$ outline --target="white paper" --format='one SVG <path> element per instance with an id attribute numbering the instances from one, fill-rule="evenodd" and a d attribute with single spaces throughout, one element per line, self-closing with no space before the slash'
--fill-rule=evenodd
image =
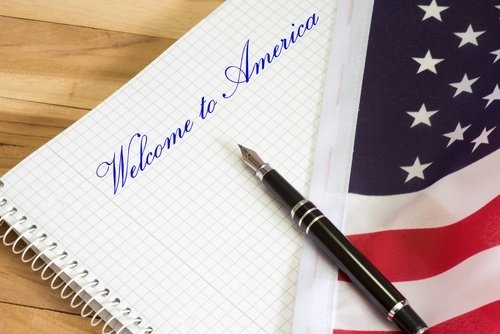
<path id="1" fill-rule="evenodd" d="M 82 119 L 6 174 L 1 196 L 6 198 L 42 232 L 58 242 L 60 250 L 65 250 L 106 287 L 118 297 L 158 333 L 289 333 L 291 329 L 299 259 L 304 237 L 289 219 L 287 213 L 268 193 L 241 161 L 237 143 L 254 148 L 301 191 L 308 192 L 326 68 L 335 13 L 335 1 L 291 1 L 253 2 L 234 0 L 225 3 L 123 87 Z M 233 81 L 245 81 L 237 76 L 247 40 L 251 67 L 268 53 L 272 56 L 276 45 L 280 51 L 246 82 L 242 82 L 228 99 L 236 85 L 225 77 L 226 67 Z M 217 100 L 214 111 L 204 119 L 199 117 L 201 98 Z M 165 140 L 180 127 L 176 143 L 166 150 Z M 292 31 L 303 36 L 290 43 Z M 115 160 L 116 182 L 113 181 L 113 156 Z M 282 39 L 288 40 L 287 49 L 283 48 Z M 123 169 L 119 164 L 123 147 Z M 141 139 L 144 153 L 141 161 Z"/>

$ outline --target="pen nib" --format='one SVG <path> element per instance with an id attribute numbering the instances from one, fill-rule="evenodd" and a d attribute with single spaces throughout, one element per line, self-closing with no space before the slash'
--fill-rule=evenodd
<path id="1" fill-rule="evenodd" d="M 239 144 L 238 145 L 239 147 L 241 152 L 244 163 L 250 167 L 255 171 L 264 164 L 264 163 L 261 158 L 257 155 L 257 153 L 252 150 L 245 147 Z"/>
<path id="2" fill-rule="evenodd" d="M 239 147 L 242 155 L 244 156 L 248 154 L 250 150 L 247 148 L 239 144 L 238 145 Z"/>

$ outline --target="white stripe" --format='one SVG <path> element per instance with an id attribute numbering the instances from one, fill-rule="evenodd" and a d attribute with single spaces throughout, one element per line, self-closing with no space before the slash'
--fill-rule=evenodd
<path id="1" fill-rule="evenodd" d="M 452 224 L 468 216 L 486 204 L 499 194 L 500 190 L 500 150 L 497 150 L 484 158 L 460 170 L 445 177 L 426 189 L 414 193 L 386 196 L 372 196 L 349 194 L 348 198 L 344 233 L 349 234 L 365 233 L 393 229 L 436 227 Z"/>
<path id="2" fill-rule="evenodd" d="M 500 299 L 500 246 L 479 253 L 446 272 L 430 278 L 416 281 L 395 283 L 395 285 L 409 301 L 412 306 L 428 325 L 432 326 Z M 372 306 L 358 291 L 350 282 L 338 282 L 336 319 L 334 325 L 338 329 L 365 330 L 394 330 L 393 324 L 385 320 L 385 316 Z"/>

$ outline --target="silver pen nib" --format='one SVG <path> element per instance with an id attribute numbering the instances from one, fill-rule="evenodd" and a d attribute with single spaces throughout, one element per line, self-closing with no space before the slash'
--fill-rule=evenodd
<path id="1" fill-rule="evenodd" d="M 259 168 L 265 164 L 263 160 L 258 156 L 256 152 L 243 146 L 238 144 L 239 147 L 241 151 L 243 162 L 247 165 L 254 171 L 256 172 Z"/>

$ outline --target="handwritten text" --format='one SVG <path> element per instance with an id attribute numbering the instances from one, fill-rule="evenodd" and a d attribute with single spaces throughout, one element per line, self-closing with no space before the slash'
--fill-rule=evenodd
<path id="1" fill-rule="evenodd" d="M 177 143 L 192 131 L 194 122 L 190 119 L 186 119 L 184 124 L 166 136 L 163 141 L 155 145 L 148 144 L 148 135 L 138 132 L 133 134 L 125 145 L 121 145 L 118 153 L 114 153 L 111 159 L 101 162 L 97 167 L 95 173 L 99 178 L 112 177 L 114 195 L 126 185 L 128 181 L 137 177 Z M 250 49 L 251 45 L 250 38 L 243 44 L 238 65 L 230 65 L 225 68 L 224 75 L 231 85 L 230 91 L 221 94 L 222 98 L 227 100 L 234 96 L 243 84 L 249 83 L 252 78 L 260 74 L 285 52 L 317 25 L 320 17 L 314 12 L 302 23 L 298 25 L 291 23 L 293 30 L 286 38 L 281 38 L 279 42 L 275 44 L 271 51 L 266 53 L 255 61 Z M 202 95 L 199 105 L 198 117 L 202 120 L 208 119 L 211 114 L 215 113 L 219 102 L 216 98 L 209 98 Z"/>
<path id="2" fill-rule="evenodd" d="M 175 145 L 177 141 L 181 139 L 192 130 L 194 123 L 188 119 L 182 128 L 178 128 L 164 139 L 164 141 L 158 144 L 152 150 L 148 146 L 148 138 L 146 134 L 136 133 L 129 139 L 128 146 L 121 145 L 118 158 L 115 152 L 111 160 L 102 162 L 96 168 L 96 175 L 101 178 L 111 173 L 113 180 L 113 184 L 114 194 L 116 194 L 119 188 L 125 187 L 128 178 L 135 178 L 156 160 L 161 157 L 165 150 L 169 150 Z M 135 157 L 135 161 L 131 161 Z"/>
<path id="3" fill-rule="evenodd" d="M 299 38 L 304 36 L 307 31 L 313 29 L 320 19 L 315 13 L 308 18 L 304 24 L 299 24 L 297 28 L 293 22 L 291 27 L 296 27 L 296 30 L 293 30 L 288 38 L 282 38 L 274 47 L 272 51 L 267 53 L 256 61 L 252 63 L 250 60 L 250 40 L 246 41 L 243 47 L 240 59 L 240 64 L 237 66 L 228 66 L 225 70 L 225 76 L 230 82 L 234 83 L 231 93 L 225 93 L 221 96 L 225 98 L 231 98 L 236 92 L 240 84 L 249 82 L 253 75 L 257 75 L 261 72 L 293 44 L 296 43 Z"/>

